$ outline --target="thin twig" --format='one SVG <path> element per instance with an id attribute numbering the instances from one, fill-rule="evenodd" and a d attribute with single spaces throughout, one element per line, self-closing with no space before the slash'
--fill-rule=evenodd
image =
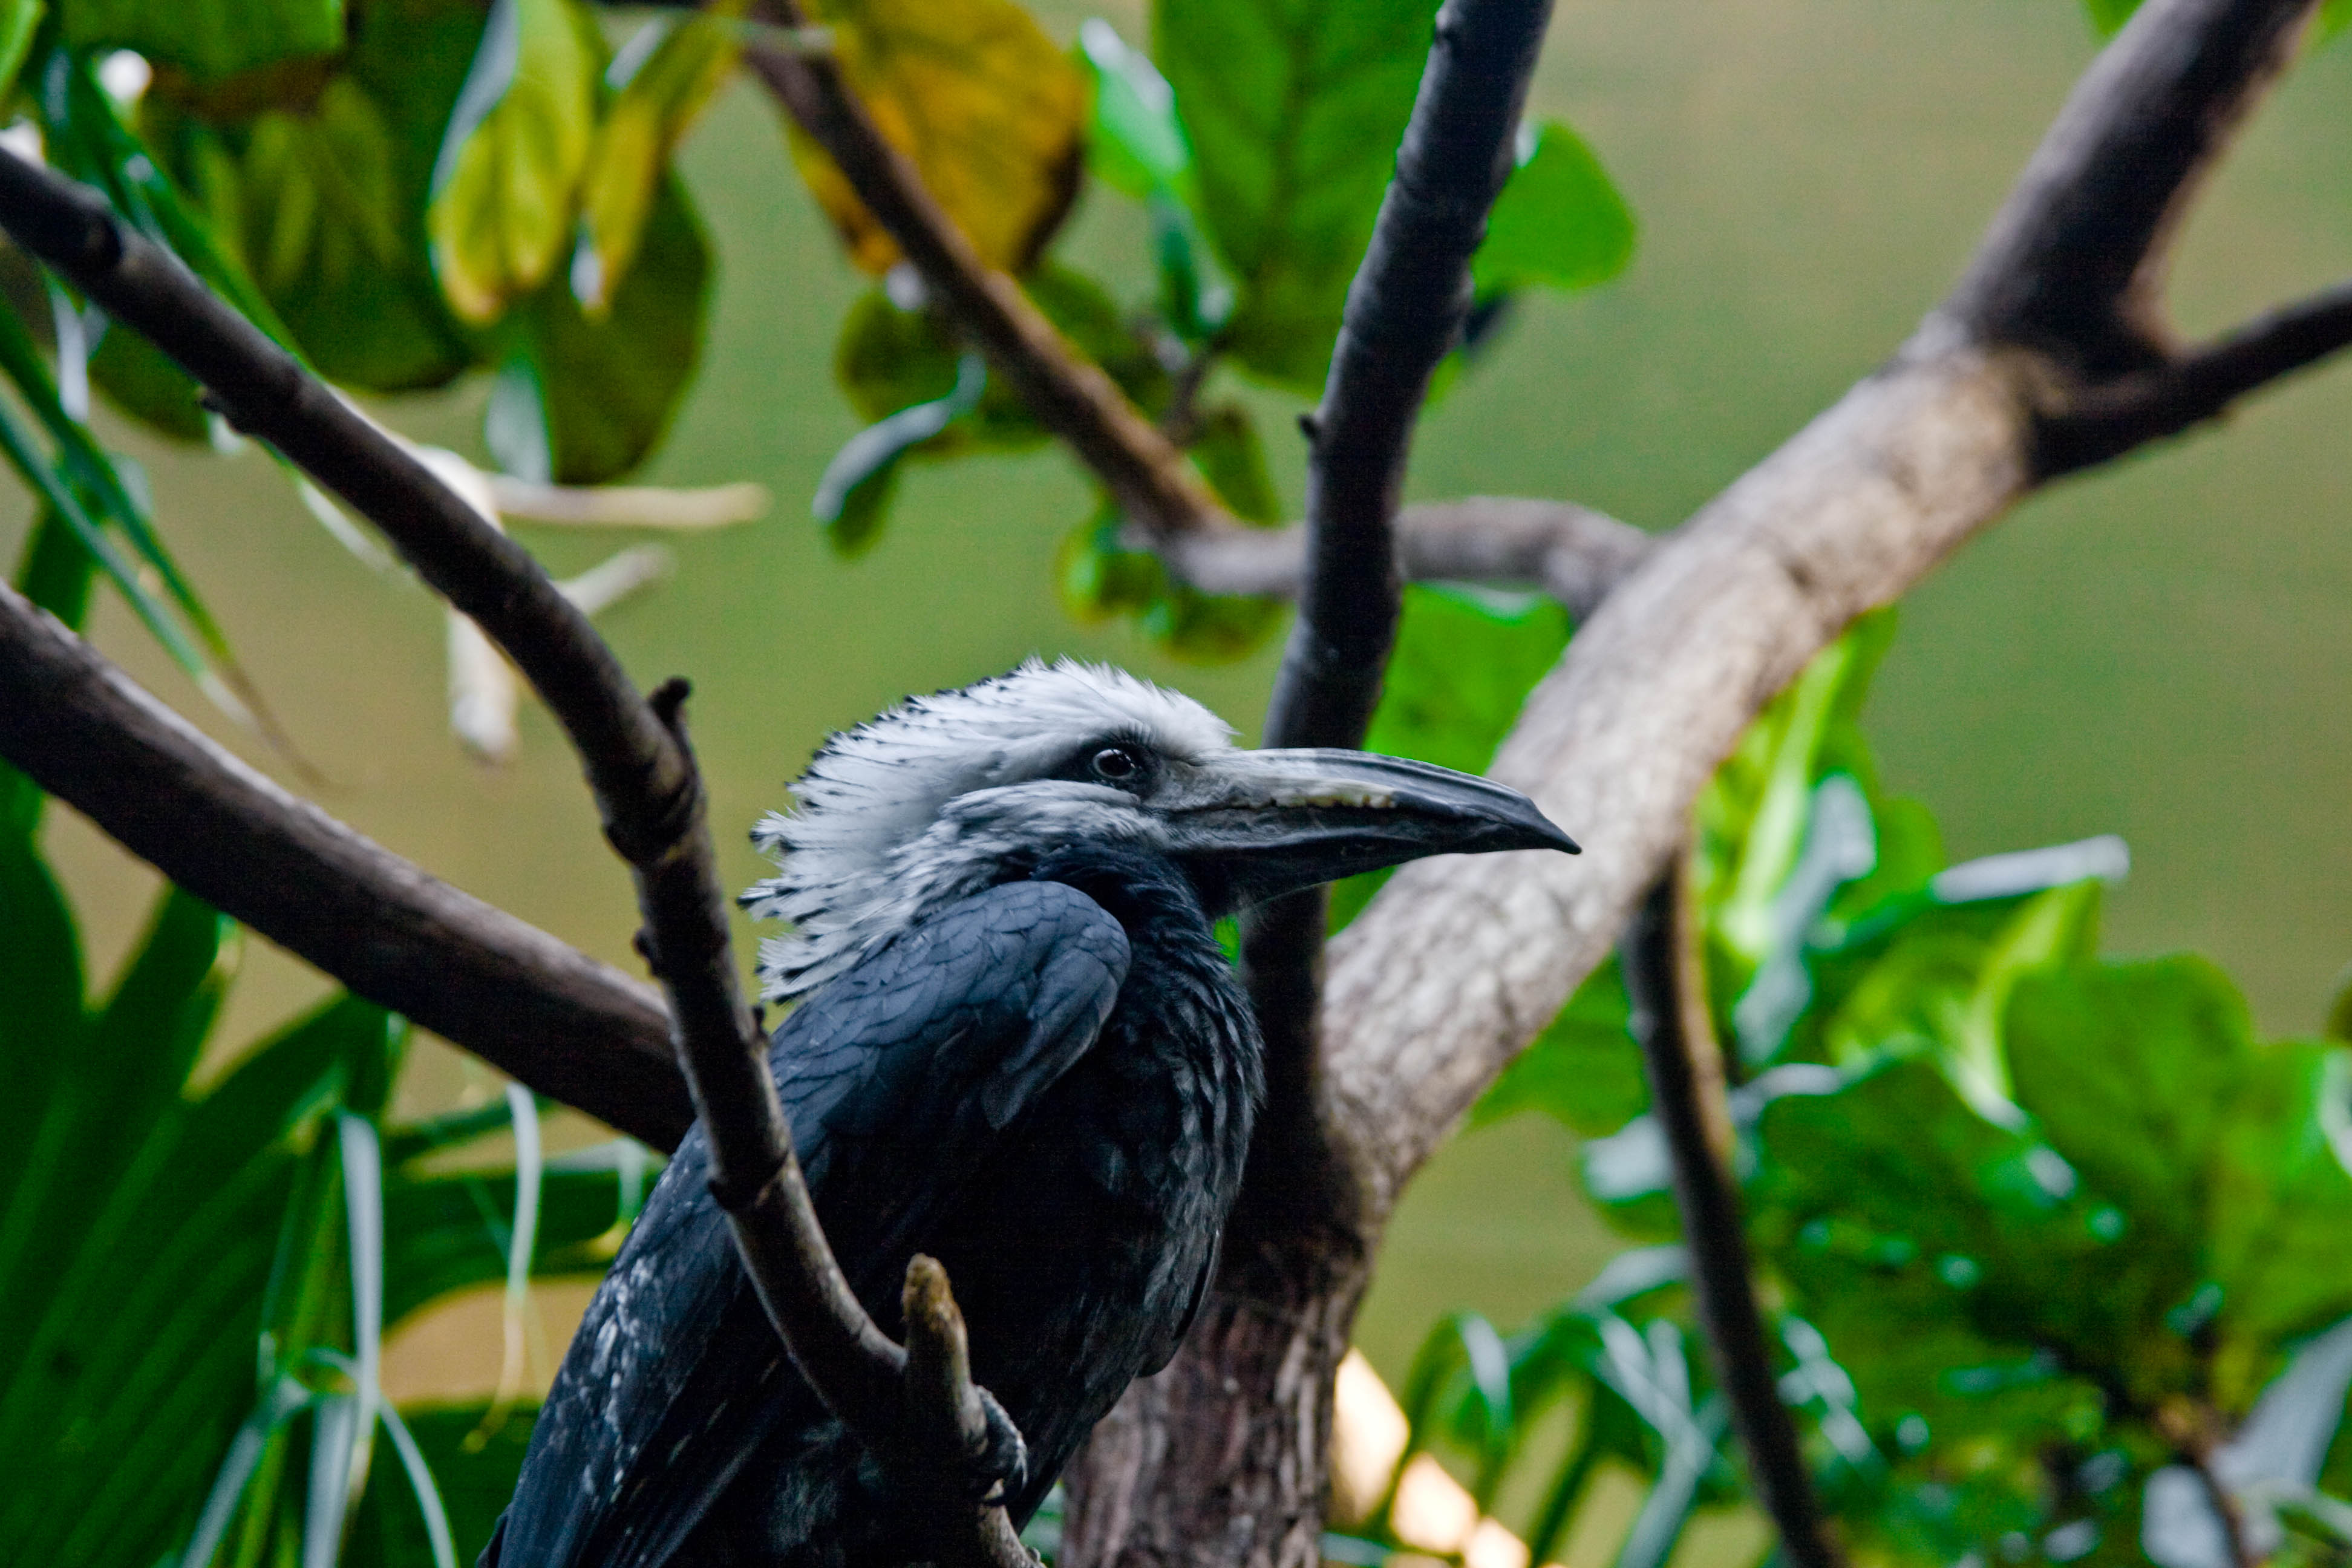
<path id="1" fill-rule="evenodd" d="M 1818 1504 L 1793 1419 L 1779 1394 L 1774 1361 L 1757 1302 L 1736 1180 L 1731 1172 L 1735 1136 L 1727 1099 L 1722 1052 L 1709 1016 L 1696 897 L 1691 894 L 1687 857 L 1678 857 L 1628 925 L 1623 949 L 1623 969 L 1655 1116 L 1668 1147 L 1695 1300 L 1718 1383 L 1725 1392 L 1759 1500 L 1781 1533 L 1783 1553 L 1799 1568 L 1839 1568 L 1843 1559 Z"/>
<path id="2" fill-rule="evenodd" d="M 668 995 L 675 1048 L 711 1148 L 711 1190 L 727 1214 L 744 1268 L 801 1371 L 831 1410 L 874 1447 L 891 1440 L 905 1352 L 883 1335 L 851 1291 L 823 1236 L 794 1154 L 760 1031 L 740 989 L 705 815 L 705 793 L 684 733 L 682 680 L 643 698 L 587 619 L 537 564 L 394 440 L 350 408 L 249 322 L 215 297 L 176 258 L 118 221 L 96 194 L 11 154 L 0 153 L 0 225 L 124 325 L 142 333 L 205 386 L 239 429 L 265 439 L 375 524 L 429 584 L 483 628 L 530 679 L 579 752 L 609 840 L 635 874 L 647 959 Z"/>
<path id="3" fill-rule="evenodd" d="M 430 875 L 286 791 L 206 737 L 71 632 L 0 583 L 0 755 L 179 885 L 373 1001 L 469 1049 L 518 1080 L 662 1150 L 675 1147 L 693 1112 L 671 1046 L 668 1013 L 656 991 Z"/>
<path id="4" fill-rule="evenodd" d="M 688 531 L 710 529 L 752 521 L 765 514 L 772 503 L 767 487 L 751 481 L 696 489 L 620 486 L 575 487 L 537 484 L 498 474 L 486 476 L 497 511 L 508 519 L 566 526 L 658 529 Z"/>
<path id="5" fill-rule="evenodd" d="M 1516 498 L 1478 497 L 1458 501 L 1404 506 L 1393 527 L 1399 572 L 1405 582 L 1455 582 L 1538 589 L 1561 603 L 1579 620 L 1591 614 L 1612 586 L 1646 557 L 1655 540 L 1640 529 L 1577 504 Z M 1305 566 L 1306 530 L 1296 526 L 1283 529 L 1233 528 L 1202 531 L 1174 542 L 1161 552 L 1171 571 L 1203 593 L 1295 598 Z"/>
<path id="6" fill-rule="evenodd" d="M 2221 1529 L 2233 1568 L 2260 1568 L 2263 1557 L 2252 1548 L 2242 1505 L 2215 1468 L 2213 1456 L 2220 1444 L 2218 1414 L 2208 1405 L 2186 1399 L 2169 1399 L 2156 1407 L 2152 1420 L 2160 1434 L 2173 1445 L 2175 1456 L 2198 1476 Z"/>
<path id="7" fill-rule="evenodd" d="M 1159 538 L 1234 522 L 1172 443 L 1134 407 L 1103 371 L 1073 350 L 1010 277 L 989 267 L 926 187 L 913 162 L 884 137 L 832 54 L 772 48 L 752 35 L 746 61 L 804 132 L 829 154 L 860 200 L 919 274 L 930 294 L 981 350 L 1043 426 L 1066 443 L 1109 490 L 1127 516 Z M 796 29 L 809 23 L 796 0 L 763 0 L 763 19 Z"/>

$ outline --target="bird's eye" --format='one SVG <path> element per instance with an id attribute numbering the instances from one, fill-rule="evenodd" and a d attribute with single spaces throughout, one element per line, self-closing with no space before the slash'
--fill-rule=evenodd
<path id="1" fill-rule="evenodd" d="M 1126 746 L 1110 746 L 1098 751 L 1091 759 L 1090 770 L 1097 778 L 1108 783 L 1123 784 L 1132 780 L 1143 771 L 1143 762 L 1133 748 Z"/>

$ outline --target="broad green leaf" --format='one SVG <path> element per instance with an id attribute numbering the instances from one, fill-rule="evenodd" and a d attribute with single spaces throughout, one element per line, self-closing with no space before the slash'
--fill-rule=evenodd
<path id="1" fill-rule="evenodd" d="M 89 360 L 89 380 L 121 410 L 155 431 L 175 439 L 193 443 L 205 440 L 211 428 L 197 384 L 147 340 L 129 329 L 110 326 Z"/>
<path id="2" fill-rule="evenodd" d="M 716 95 L 737 63 L 740 48 L 731 15 L 740 5 L 717 7 L 685 18 L 661 17 L 652 21 L 615 58 L 606 78 L 617 89 L 598 127 L 583 189 L 581 240 L 573 259 L 571 284 L 574 297 L 593 320 L 604 314 L 633 263 L 673 152 Z"/>
<path id="3" fill-rule="evenodd" d="M 2230 1408 L 2243 1409 L 2273 1372 L 2287 1338 L 2316 1331 L 2352 1310 L 2352 1255 L 2341 1243 L 2352 1223 L 2352 1176 L 2347 1173 L 2347 1105 L 2352 1102 L 2352 1058 L 2339 1047 L 2292 1041 L 2255 1048 L 2239 1075 L 2215 1142 L 2205 1223 L 2210 1276 L 2221 1288 L 2216 1394 Z"/>
<path id="4" fill-rule="evenodd" d="M 1230 403 L 1210 408 L 1198 418 L 1199 432 L 1189 450 L 1193 462 L 1229 510 L 1241 521 L 1265 525 L 1281 524 L 1285 510 L 1267 468 L 1264 448 L 1254 422 L 1242 405 Z"/>
<path id="5" fill-rule="evenodd" d="M 1259 647 L 1283 619 L 1287 607 L 1277 600 L 1203 595 L 1187 584 L 1173 583 L 1140 616 L 1140 628 L 1177 658 L 1208 665 L 1244 658 Z"/>
<path id="6" fill-rule="evenodd" d="M 1614 278 L 1632 258 L 1636 233 L 1633 214 L 1590 148 L 1566 124 L 1551 120 L 1534 135 L 1532 148 L 1507 181 L 1489 216 L 1486 238 L 1472 261 L 1473 282 L 1481 296 L 1535 284 L 1570 290 L 1591 287 Z"/>
<path id="7" fill-rule="evenodd" d="M 441 291 L 460 321 L 485 326 L 548 279 L 572 241 L 578 187 L 588 161 L 594 129 L 593 102 L 602 47 L 593 22 L 572 0 L 495 0 L 435 169 L 426 224 Z"/>
<path id="8" fill-rule="evenodd" d="M 1405 588 L 1397 637 L 1366 742 L 1367 750 L 1424 761 L 1474 773 L 1484 772 L 1534 684 L 1558 661 L 1570 631 L 1565 613 L 1548 598 L 1499 595 L 1481 591 L 1412 584 Z M 1353 918 L 1387 879 L 1384 871 L 1348 879 L 1333 888 L 1330 921 L 1335 931 Z"/>
<path id="9" fill-rule="evenodd" d="M 423 199 L 415 156 L 404 156 L 393 121 L 374 94 L 349 75 L 335 77 L 308 109 L 267 110 L 246 126 L 244 153 L 230 173 L 225 154 L 211 162 L 222 170 L 213 177 L 234 193 L 242 257 L 322 375 L 344 384 L 386 392 L 443 385 L 472 360 L 441 300 L 415 213 Z"/>
<path id="10" fill-rule="evenodd" d="M 432 1474 L 446 1513 L 458 1562 L 473 1563 L 487 1545 L 499 1519 L 513 1497 L 537 1413 L 530 1408 L 510 1411 L 502 1422 L 486 1428 L 487 1405 L 412 1406 L 402 1414 Z M 368 1487 L 355 1510 L 341 1560 L 344 1568 L 432 1568 L 429 1543 L 409 1484 L 399 1466 L 380 1460 L 371 1470 Z"/>
<path id="11" fill-rule="evenodd" d="M 568 485 L 601 484 L 622 476 L 645 460 L 657 446 L 694 376 L 709 309 L 713 266 L 702 226 L 678 178 L 666 177 L 644 229 L 639 254 L 601 320 L 589 318 L 563 279 L 552 279 L 515 313 L 517 352 L 532 374 L 521 384 L 527 405 L 492 412 L 536 427 L 546 454 L 543 473 L 533 474 L 533 461 L 515 458 L 511 437 L 492 446 L 510 471 Z"/>
<path id="12" fill-rule="evenodd" d="M 1555 603 L 1539 597 L 1515 598 L 1426 584 L 1408 585 L 1397 638 L 1367 741 L 1367 750 L 1421 760 L 1474 773 L 1484 772 L 1533 686 L 1557 663 L 1570 637 L 1569 617 Z"/>
<path id="13" fill-rule="evenodd" d="M 845 72 L 886 139 L 912 159 L 929 190 L 990 267 L 1020 274 L 1035 263 L 1075 198 L 1080 172 L 1086 85 L 1072 63 L 1015 0 L 831 0 L 814 8 L 831 31 Z M 787 127 L 793 157 L 860 268 L 878 277 L 899 258 L 897 245 L 861 204 L 831 160 L 794 127 Z"/>
<path id="14" fill-rule="evenodd" d="M 287 58 L 335 53 L 344 46 L 344 0 L 174 0 L 167 5 L 147 0 L 59 0 L 58 12 L 67 41 L 78 49 L 129 48 L 154 61 L 178 65 L 198 78 L 221 78 Z"/>
<path id="15" fill-rule="evenodd" d="M 1265 379 L 1311 394 L 1321 389 L 1349 283 L 1363 254 L 1407 123 L 1432 35 L 1433 0 L 1171 0 L 1155 10 L 1154 55 L 1171 85 L 1190 139 L 1201 216 L 1234 281 L 1238 300 L 1219 340 L 1240 364 Z"/>
<path id="16" fill-rule="evenodd" d="M 1117 189 L 1139 200 L 1160 191 L 1173 195 L 1188 184 L 1192 163 L 1191 147 L 1177 110 L 1172 89 L 1146 55 L 1126 44 L 1108 21 L 1095 16 L 1081 25 L 1078 54 L 1088 73 L 1093 89 L 1087 152 L 1089 170 Z"/>
<path id="17" fill-rule="evenodd" d="M 2019 1104 L 2035 1117 L 2054 1144 L 2092 1183 L 2124 1205 L 2135 1224 L 2177 1229 L 2193 1245 L 2201 1228 L 2216 1140 L 2233 1118 L 2232 1095 L 2255 1065 L 2251 1022 L 2243 1001 L 2222 975 L 2200 959 L 2176 958 L 2133 965 L 2084 964 L 2021 980 L 2008 1006 L 2005 1041 Z"/>
<path id="18" fill-rule="evenodd" d="M 1618 965 L 1613 959 L 1588 977 L 1551 1025 L 1520 1053 L 1471 1110 L 1470 1126 L 1479 1127 L 1522 1110 L 1538 1110 L 1552 1116 L 1583 1137 L 1604 1137 L 1617 1132 L 1650 1107 L 1641 1053 L 1630 1033 L 1630 1006 Z"/>

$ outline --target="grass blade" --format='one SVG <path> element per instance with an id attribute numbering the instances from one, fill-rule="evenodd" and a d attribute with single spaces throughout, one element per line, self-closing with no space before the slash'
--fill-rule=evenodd
<path id="1" fill-rule="evenodd" d="M 451 1528 L 443 1500 L 420 1447 L 396 1409 L 387 1403 L 381 1411 L 386 1428 L 412 1487 L 436 1568 L 457 1568 Z"/>
<path id="2" fill-rule="evenodd" d="M 291 1378 L 280 1378 L 265 1392 L 252 1415 L 239 1429 L 223 1460 L 187 1545 L 180 1558 L 179 1568 L 207 1568 L 227 1531 L 268 1438 L 289 1420 L 311 1403 L 316 1396 Z"/>

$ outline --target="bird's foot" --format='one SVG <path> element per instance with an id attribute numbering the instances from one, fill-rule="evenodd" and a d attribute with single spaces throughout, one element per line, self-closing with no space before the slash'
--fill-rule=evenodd
<path id="1" fill-rule="evenodd" d="M 977 1502 L 1002 1504 L 1009 1502 L 1026 1484 L 1028 1463 L 1025 1443 L 1020 1431 L 993 1395 L 983 1387 L 976 1389 L 986 1420 L 986 1433 L 982 1445 L 969 1454 L 964 1467 L 970 1497 Z"/>

